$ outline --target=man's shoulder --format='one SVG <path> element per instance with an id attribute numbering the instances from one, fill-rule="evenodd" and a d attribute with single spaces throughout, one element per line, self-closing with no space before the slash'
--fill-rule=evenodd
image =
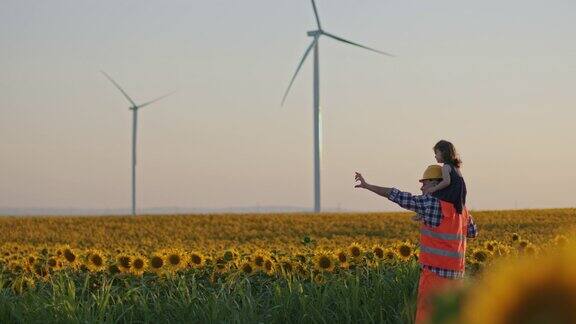
<path id="1" fill-rule="evenodd" d="M 420 198 L 421 199 L 431 205 L 441 206 L 441 200 L 438 198 L 430 194 L 423 194 L 419 196 Z"/>
<path id="2" fill-rule="evenodd" d="M 434 203 L 439 204 L 440 200 L 437 198 L 429 194 L 413 194 L 407 191 L 403 191 L 396 188 L 393 188 L 390 197 L 392 199 L 413 199 L 417 201 L 429 203 Z"/>
<path id="3" fill-rule="evenodd" d="M 417 195 L 414 196 L 419 198 L 419 199 L 431 201 L 440 202 L 440 199 L 436 197 L 431 194 L 427 193 L 423 194 Z"/>
<path id="4" fill-rule="evenodd" d="M 404 191 L 396 188 L 392 188 L 392 191 L 396 191 L 398 194 L 407 195 L 424 199 L 433 199 L 438 200 L 438 198 L 437 198 L 432 195 L 427 193 L 425 194 L 414 194 L 408 191 Z"/>

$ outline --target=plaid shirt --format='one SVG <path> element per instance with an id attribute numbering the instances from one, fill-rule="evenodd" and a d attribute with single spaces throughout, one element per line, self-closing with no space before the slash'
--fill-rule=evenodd
<path id="1" fill-rule="evenodd" d="M 431 227 L 438 227 L 442 221 L 443 215 L 441 209 L 440 200 L 428 194 L 415 196 L 407 192 L 403 192 L 393 187 L 388 198 L 388 199 L 397 204 L 403 208 L 416 212 L 424 224 Z M 423 268 L 426 268 L 438 275 L 445 278 L 462 278 L 464 275 L 464 271 L 458 271 L 434 267 L 426 265 L 422 265 Z M 469 214 L 467 229 L 467 238 L 473 238 L 477 236 L 477 227 L 471 215 Z"/>

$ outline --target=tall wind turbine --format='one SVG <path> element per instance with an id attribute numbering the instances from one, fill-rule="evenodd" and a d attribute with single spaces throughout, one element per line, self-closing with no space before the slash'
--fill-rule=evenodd
<path id="1" fill-rule="evenodd" d="M 136 104 L 120 86 L 120 85 L 111 78 L 108 74 L 103 71 L 101 71 L 107 79 L 111 81 L 131 104 L 129 109 L 132 110 L 133 119 L 132 128 L 132 183 L 131 181 L 132 189 L 132 199 L 131 212 L 132 216 L 136 216 L 136 156 L 137 128 L 137 124 L 138 110 L 153 103 L 162 99 L 174 93 L 174 92 L 169 93 L 155 99 L 139 105 Z"/>
<path id="2" fill-rule="evenodd" d="M 317 25 L 317 29 L 312 31 L 308 31 L 307 35 L 313 38 L 311 43 L 305 51 L 303 56 L 290 82 L 282 100 L 283 105 L 294 81 L 304 62 L 313 48 L 314 52 L 313 85 L 313 90 L 314 100 L 313 104 L 314 140 L 314 211 L 319 213 L 321 209 L 320 202 L 320 189 L 321 149 L 321 113 L 320 109 L 319 82 L 319 40 L 320 36 L 325 36 L 340 42 L 355 46 L 387 56 L 393 57 L 393 55 L 353 42 L 327 32 L 322 29 L 315 1 L 311 0 L 314 13 Z"/>

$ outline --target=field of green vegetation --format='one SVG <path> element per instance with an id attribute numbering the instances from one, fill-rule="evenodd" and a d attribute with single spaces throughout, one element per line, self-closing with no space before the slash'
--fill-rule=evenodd
<path id="1" fill-rule="evenodd" d="M 182 216 L 98 217 L 0 217 L 0 323 L 40 323 L 132 322 L 273 323 L 413 323 L 419 273 L 417 227 L 409 213 L 358 213 L 351 214 L 189 215 Z M 576 209 L 553 209 L 480 212 L 473 213 L 479 228 L 480 237 L 470 241 L 467 257 L 468 276 L 465 280 L 472 285 L 497 262 L 528 257 L 536 259 L 574 241 L 571 230 L 576 222 Z"/>

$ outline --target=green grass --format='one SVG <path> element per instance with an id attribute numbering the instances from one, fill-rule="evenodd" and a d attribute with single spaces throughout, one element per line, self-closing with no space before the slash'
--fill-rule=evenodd
<path id="1" fill-rule="evenodd" d="M 192 270 L 166 279 L 148 275 L 142 278 L 130 277 L 113 277 L 103 274 L 61 272 L 52 276 L 50 280 L 20 294 L 16 294 L 9 288 L 10 280 L 6 275 L 0 277 L 1 290 L 0 295 L 0 323 L 125 323 L 129 322 L 152 323 L 357 323 L 412 323 L 415 309 L 416 290 L 419 270 L 415 262 L 390 267 L 382 267 L 374 269 L 362 268 L 325 276 L 325 282 L 319 285 L 311 280 L 274 278 L 261 274 L 237 278 L 221 278 L 212 284 L 204 273 Z"/>

